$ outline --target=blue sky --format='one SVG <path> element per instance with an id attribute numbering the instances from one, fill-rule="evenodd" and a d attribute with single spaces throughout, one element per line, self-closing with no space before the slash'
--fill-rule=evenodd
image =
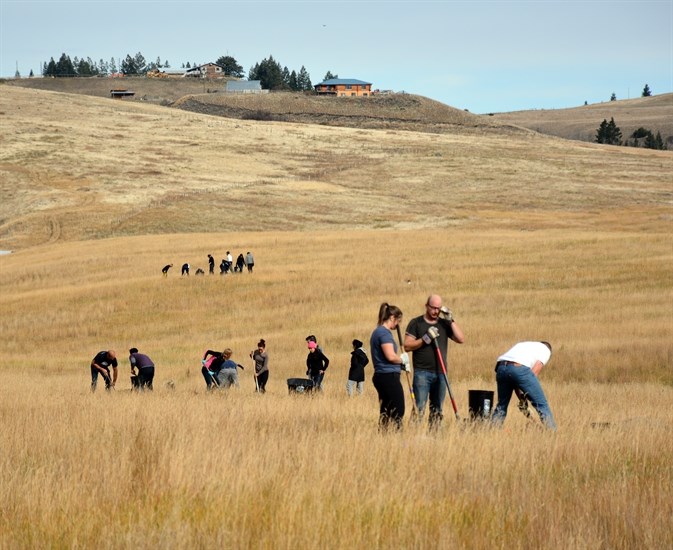
<path id="1" fill-rule="evenodd" d="M 298 71 L 304 64 L 314 84 L 320 82 L 328 70 L 342 78 L 354 78 L 374 83 L 372 87 L 419 94 L 476 113 L 570 107 L 609 100 L 613 91 L 619 99 L 639 97 L 646 83 L 655 95 L 673 91 L 673 0 L 603 1 L 480 1 L 243 1 L 64 1 L 0 0 L 0 76 L 13 77 L 17 68 L 22 76 L 40 73 L 41 64 L 62 54 L 107 61 L 141 53 L 149 61 L 168 60 L 172 67 L 217 60 L 222 55 L 232 55 L 246 70 L 271 54 L 283 66 Z"/>

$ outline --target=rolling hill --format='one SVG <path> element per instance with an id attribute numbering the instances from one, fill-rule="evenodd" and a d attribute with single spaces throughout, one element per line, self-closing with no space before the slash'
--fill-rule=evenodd
<path id="1" fill-rule="evenodd" d="M 624 100 L 620 100 L 566 109 L 548 110 L 532 110 L 507 113 L 497 113 L 491 116 L 497 122 L 524 127 L 538 132 L 568 139 L 592 142 L 595 140 L 596 132 L 601 122 L 613 118 L 620 129 L 624 138 L 628 138 L 636 130 L 641 127 L 650 130 L 654 134 L 660 132 L 669 149 L 673 149 L 673 92 L 655 96 Z"/>
<path id="2" fill-rule="evenodd" d="M 3 86 L 0 98 L 2 199 L 0 207 L 0 249 L 15 249 L 55 240 L 78 240 L 122 235 L 219 231 L 225 226 L 247 231 L 352 228 L 426 228 L 514 224 L 526 226 L 535 218 L 544 226 L 612 224 L 616 216 L 626 215 L 629 224 L 650 226 L 652 219 L 641 214 L 643 205 L 670 216 L 670 175 L 673 171 L 673 157 L 670 153 L 565 141 L 460 111 L 417 96 L 381 97 L 368 102 L 344 102 L 275 93 L 250 99 L 212 94 L 183 96 L 172 103 L 189 109 L 168 108 L 148 101 L 121 101 L 78 93 L 53 92 L 11 85 Z M 244 100 L 253 114 L 262 108 L 254 102 L 266 102 L 266 112 L 291 120 L 303 119 L 323 124 L 245 120 L 223 116 L 219 111 L 240 109 Z M 325 123 L 324 118 L 354 125 L 340 128 Z M 287 104 L 300 106 L 289 114 Z"/>

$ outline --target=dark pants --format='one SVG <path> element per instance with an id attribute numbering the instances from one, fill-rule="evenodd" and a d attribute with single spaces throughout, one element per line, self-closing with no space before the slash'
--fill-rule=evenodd
<path id="1" fill-rule="evenodd" d="M 325 375 L 324 371 L 322 374 L 318 371 L 309 371 L 309 376 L 312 381 L 314 385 L 314 389 L 318 391 L 322 391 L 322 383 Z"/>
<path id="2" fill-rule="evenodd" d="M 91 365 L 91 375 L 92 379 L 91 386 L 91 391 L 96 391 L 97 381 L 99 374 L 104 377 L 105 383 L 105 389 L 109 391 L 111 388 L 111 380 L 109 368 L 103 367 L 106 372 L 105 376 L 97 369 Z"/>
<path id="3" fill-rule="evenodd" d="M 264 393 L 265 393 L 265 387 L 269 377 L 269 372 L 268 370 L 258 375 L 257 379 L 257 383 L 259 388 L 259 392 Z"/>
<path id="4" fill-rule="evenodd" d="M 155 367 L 145 367 L 138 370 L 139 389 L 143 391 L 147 389 L 151 391 L 153 390 L 153 382 Z"/>
<path id="5" fill-rule="evenodd" d="M 207 389 L 211 389 L 213 386 L 217 387 L 221 384 L 217 373 L 213 373 L 212 376 L 210 372 L 204 365 L 201 370 L 202 374 L 207 385 Z"/>
<path id="6" fill-rule="evenodd" d="M 402 426 L 402 422 L 405 412 L 405 404 L 404 393 L 399 373 L 391 373 L 385 374 L 375 373 L 372 380 L 374 386 L 378 392 L 380 407 L 380 412 L 379 425 L 381 429 L 389 429 L 391 426 L 399 430 Z"/>

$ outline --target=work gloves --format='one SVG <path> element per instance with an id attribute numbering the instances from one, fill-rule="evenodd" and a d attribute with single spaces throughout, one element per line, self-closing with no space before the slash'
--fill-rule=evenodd
<path id="1" fill-rule="evenodd" d="M 442 306 L 440 310 L 439 316 L 442 320 L 443 319 L 449 323 L 452 323 L 454 320 L 452 312 L 446 306 Z"/>
<path id="2" fill-rule="evenodd" d="M 436 327 L 432 326 L 428 329 L 428 330 L 422 337 L 423 342 L 428 345 L 432 343 L 432 341 L 439 337 L 440 334 L 438 329 Z"/>
<path id="3" fill-rule="evenodd" d="M 402 361 L 402 365 L 403 369 L 407 372 L 411 372 L 409 356 L 408 353 L 404 352 L 400 355 Z"/>

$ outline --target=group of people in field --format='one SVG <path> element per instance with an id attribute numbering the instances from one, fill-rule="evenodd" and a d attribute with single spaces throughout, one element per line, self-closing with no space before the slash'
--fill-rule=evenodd
<path id="1" fill-rule="evenodd" d="M 413 418 L 418 421 L 424 417 L 425 409 L 429 405 L 428 423 L 431 429 L 437 428 L 443 419 L 443 404 L 448 393 L 457 416 L 447 372 L 448 342 L 463 344 L 465 337 L 451 310 L 444 306 L 440 295 L 432 294 L 426 300 L 424 313 L 409 320 L 403 338 L 400 328 L 404 313 L 396 306 L 385 303 L 380 305 L 377 324 L 370 337 L 370 350 L 373 369 L 372 383 L 378 394 L 379 408 L 379 426 L 383 431 L 400 429 L 406 412 L 404 391 L 401 376 L 404 371 L 412 398 Z M 551 344 L 543 341 L 524 341 L 516 344 L 497 358 L 495 366 L 498 402 L 490 418 L 494 424 L 500 425 L 504 422 L 513 393 L 519 398 L 519 408 L 531 404 L 538 413 L 544 426 L 556 430 L 554 418 L 538 378 L 541 370 L 551 358 Z M 207 389 L 239 387 L 238 370 L 244 370 L 244 366 L 234 360 L 231 347 L 221 351 L 207 350 L 203 353 L 201 370 Z M 306 337 L 307 348 L 306 373 L 314 390 L 322 392 L 324 380 L 330 361 L 313 334 Z M 363 393 L 366 367 L 371 362 L 362 341 L 353 339 L 346 391 L 349 396 Z M 128 350 L 133 389 L 152 390 L 155 364 L 148 356 L 140 353 L 136 347 Z M 115 351 L 100 351 L 91 362 L 91 389 L 95 392 L 98 376 L 102 376 L 108 390 L 114 388 L 117 380 L 117 361 Z M 255 349 L 248 354 L 254 365 L 255 390 L 265 394 L 269 375 L 269 357 L 264 339 L 260 339 Z"/>
<path id="2" fill-rule="evenodd" d="M 429 296 L 425 304 L 425 312 L 408 323 L 403 342 L 400 327 L 404 313 L 396 306 L 385 303 L 380 306 L 377 326 L 371 336 L 370 343 L 374 370 L 373 383 L 379 395 L 380 411 L 379 421 L 382 429 L 400 429 L 405 412 L 404 390 L 401 381 L 401 372 L 405 371 L 408 381 L 413 361 L 413 381 L 412 390 L 415 418 L 422 418 L 429 401 L 429 424 L 431 428 L 436 428 L 443 418 L 443 405 L 447 391 L 451 398 L 451 392 L 446 365 L 449 340 L 462 345 L 465 340 L 463 332 L 457 323 L 451 310 L 444 306 L 439 295 L 434 294 Z M 547 400 L 538 379 L 541 370 L 548 362 L 551 356 L 551 344 L 543 341 L 524 341 L 516 344 L 497 358 L 495 367 L 498 401 L 490 421 L 499 426 L 504 422 L 512 395 L 516 394 L 520 401 L 519 408 L 527 410 L 528 402 L 536 409 L 544 426 L 552 430 L 556 429 L 555 421 Z M 393 330 L 398 333 L 399 347 L 395 341 Z M 410 361 L 409 352 L 413 355 Z"/>
<path id="3" fill-rule="evenodd" d="M 221 261 L 219 265 L 219 275 L 225 275 L 232 273 L 242 273 L 246 268 L 248 273 L 253 273 L 255 262 L 254 255 L 249 250 L 245 255 L 241 252 L 237 257 L 235 263 L 231 252 L 227 251 L 225 257 Z M 210 275 L 215 275 L 215 258 L 210 254 L 207 255 L 208 267 L 208 271 Z M 189 262 L 184 262 L 181 268 L 181 276 L 189 276 L 192 268 Z M 162 273 L 164 277 L 168 276 L 169 270 L 173 267 L 173 263 L 165 265 L 162 269 Z M 205 275 L 204 269 L 197 267 L 195 275 Z"/>

